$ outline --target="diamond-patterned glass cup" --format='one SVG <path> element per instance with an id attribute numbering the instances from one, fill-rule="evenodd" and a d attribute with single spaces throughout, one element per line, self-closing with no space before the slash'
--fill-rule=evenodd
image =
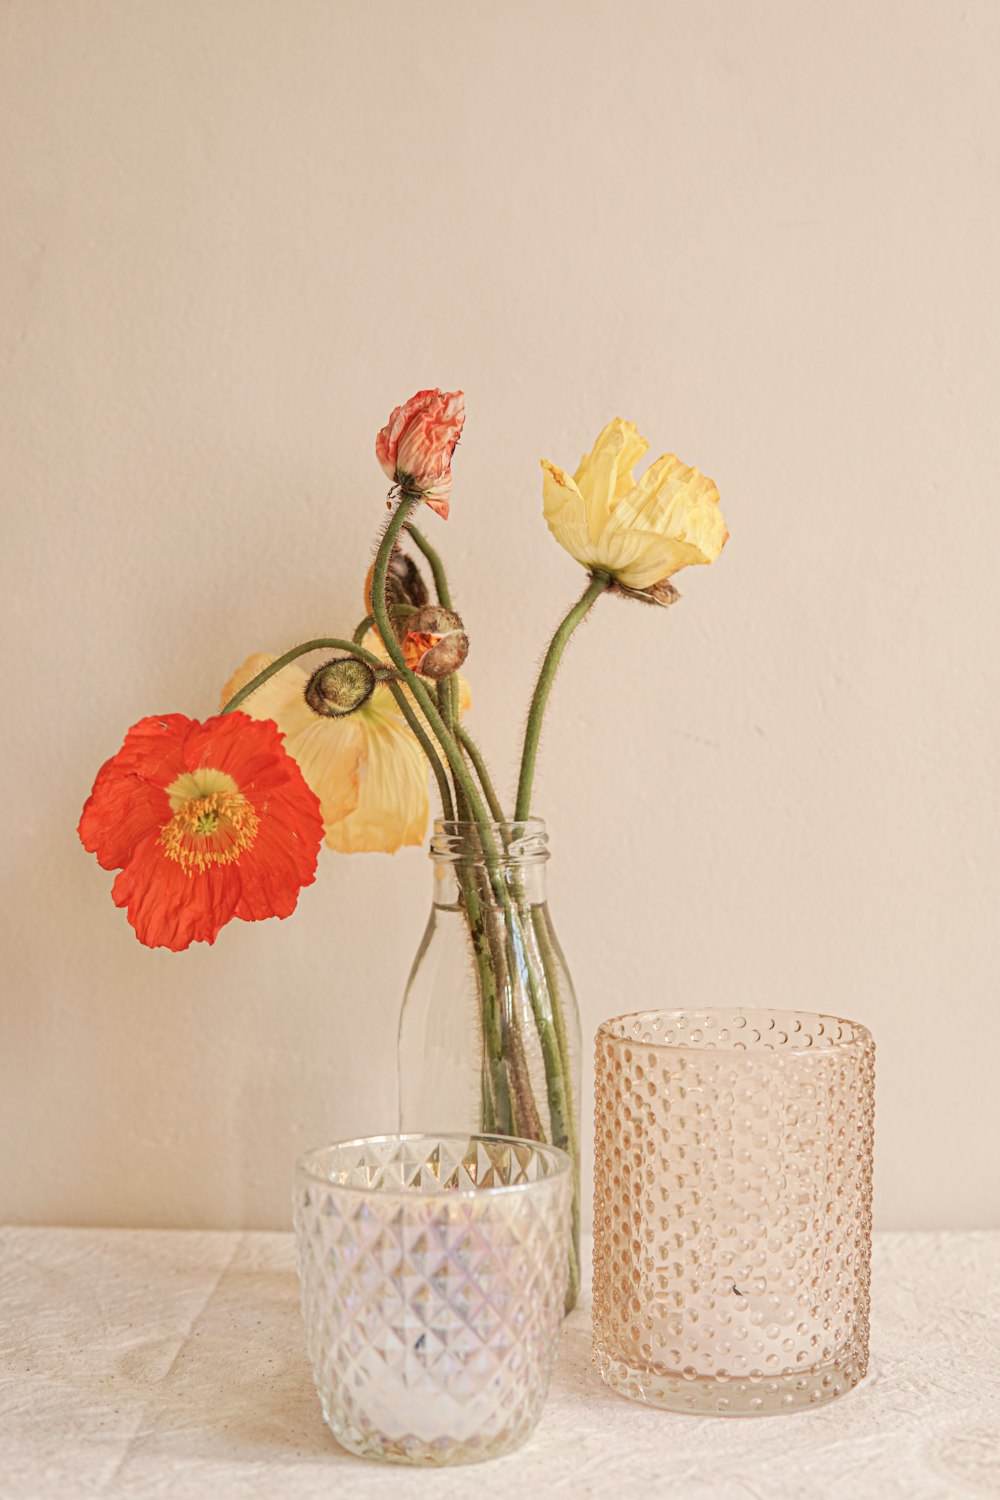
<path id="1" fill-rule="evenodd" d="M 744 1009 L 652 1012 L 615 1018 L 602 1024 L 596 1037 L 595 1154 L 594 1353 L 605 1383 L 631 1398 L 677 1411 L 730 1415 L 780 1413 L 817 1405 L 848 1391 L 866 1375 L 868 1359 L 875 1044 L 864 1025 L 830 1016 L 790 1011 Z"/>
<path id="2" fill-rule="evenodd" d="M 356 1140 L 311 1151 L 297 1165 L 294 1204 L 303 1310 L 310 1359 L 325 1419 L 339 1441 L 357 1455 L 410 1464 L 459 1464 L 497 1456 L 521 1445 L 536 1425 L 549 1383 L 566 1291 L 573 1178 L 569 1156 L 533 1142 L 491 1136 L 409 1135 Z"/>

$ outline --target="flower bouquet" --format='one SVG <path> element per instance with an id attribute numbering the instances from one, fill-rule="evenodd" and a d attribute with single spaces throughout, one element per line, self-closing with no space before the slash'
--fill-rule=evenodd
<path id="1" fill-rule="evenodd" d="M 428 766 L 442 805 L 433 845 L 440 875 L 431 926 L 415 967 L 401 1029 L 403 1083 L 418 1079 L 423 1092 L 403 1101 L 404 1127 L 473 1129 L 547 1141 L 579 1158 L 579 1043 L 572 990 L 539 882 L 545 854 L 543 825 L 533 815 L 533 785 L 543 719 L 556 672 L 571 636 L 604 593 L 666 607 L 678 597 L 671 578 L 684 566 L 713 562 L 728 537 L 713 482 L 668 453 L 633 477 L 649 445 L 628 421 L 610 421 L 573 475 L 548 460 L 542 462 L 544 515 L 552 535 L 587 572 L 586 585 L 555 631 L 545 654 L 529 708 L 514 807 L 505 808 L 464 717 L 469 695 L 460 672 L 470 647 L 440 555 L 413 522 L 423 506 L 447 520 L 452 486 L 452 459 L 465 422 L 464 395 L 426 389 L 395 410 L 375 441 L 376 458 L 391 482 L 388 518 L 365 589 L 366 614 L 350 637 L 314 638 L 276 657 L 251 655 L 225 685 L 220 714 L 201 723 L 176 713 L 142 718 L 99 772 L 78 826 L 82 842 L 105 869 L 118 871 L 111 892 L 143 944 L 178 951 L 214 939 L 228 921 L 290 916 L 301 888 L 314 882 L 321 843 L 341 852 L 385 851 L 423 842 L 428 825 Z M 427 986 L 421 961 L 442 913 L 447 912 L 456 982 Z M 320 651 L 327 659 L 307 673 L 297 661 Z M 465 1040 L 450 1047 L 448 1029 Z"/>

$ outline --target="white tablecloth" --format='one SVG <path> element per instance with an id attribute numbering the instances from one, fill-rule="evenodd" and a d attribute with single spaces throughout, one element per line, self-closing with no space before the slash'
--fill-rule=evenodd
<path id="1" fill-rule="evenodd" d="M 815 1412 L 748 1420 L 684 1417 L 644 1408 L 607 1392 L 590 1365 L 589 1308 L 585 1302 L 566 1323 L 548 1404 L 530 1444 L 506 1458 L 472 1468 L 426 1471 L 363 1462 L 342 1451 L 323 1424 L 304 1351 L 290 1234 L 0 1229 L 0 1495 L 5 1500 L 68 1500 L 95 1496 L 184 1500 L 327 1500 L 331 1497 L 478 1497 L 612 1496 L 619 1500 L 661 1495 L 674 1500 L 895 1500 L 951 1500 L 1000 1494 L 1000 1234 L 887 1234 L 876 1237 L 872 1374 L 856 1392 Z"/>

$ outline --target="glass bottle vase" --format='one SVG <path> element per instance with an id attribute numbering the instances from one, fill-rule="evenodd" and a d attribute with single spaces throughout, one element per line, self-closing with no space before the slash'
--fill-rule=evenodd
<path id="1" fill-rule="evenodd" d="M 544 822 L 533 819 L 507 825 L 437 821 L 430 845 L 434 892 L 428 924 L 413 964 L 402 1007 L 399 1030 L 400 1129 L 405 1132 L 480 1132 L 538 1140 L 564 1149 L 573 1159 L 575 1179 L 571 1257 L 567 1311 L 575 1302 L 579 1286 L 580 1021 L 573 987 L 546 902 L 545 867 L 549 856 Z"/>

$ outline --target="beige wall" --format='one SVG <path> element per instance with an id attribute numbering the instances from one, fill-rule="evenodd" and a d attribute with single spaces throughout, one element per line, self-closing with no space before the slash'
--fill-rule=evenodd
<path id="1" fill-rule="evenodd" d="M 73 829 L 95 769 L 147 711 L 212 712 L 220 684 L 246 653 L 353 626 L 386 487 L 371 450 L 388 408 L 424 383 L 466 388 L 469 412 L 449 523 L 427 522 L 448 556 L 471 635 L 475 728 L 508 783 L 530 678 L 546 636 L 581 581 L 540 520 L 539 456 L 571 463 L 616 413 L 716 477 L 734 538 L 717 567 L 682 576 L 683 604 L 664 614 L 607 601 L 576 643 L 557 687 L 537 799 L 551 826 L 553 908 L 578 981 L 588 1038 L 603 1015 L 653 1004 L 779 1003 L 839 1010 L 868 1021 L 879 1039 L 878 1220 L 884 1226 L 1000 1225 L 997 1161 L 997 588 L 998 5 L 993 0 L 679 3 L 337 3 L 333 0 L 7 0 L 0 9 L 3 284 L 2 350 L 4 783 L 0 1217 L 79 1224 L 284 1225 L 292 1158 L 318 1139 L 393 1127 L 395 1012 L 430 897 L 425 855 L 326 857 L 292 922 L 228 927 L 216 946 L 176 957 L 139 948 Z"/>

